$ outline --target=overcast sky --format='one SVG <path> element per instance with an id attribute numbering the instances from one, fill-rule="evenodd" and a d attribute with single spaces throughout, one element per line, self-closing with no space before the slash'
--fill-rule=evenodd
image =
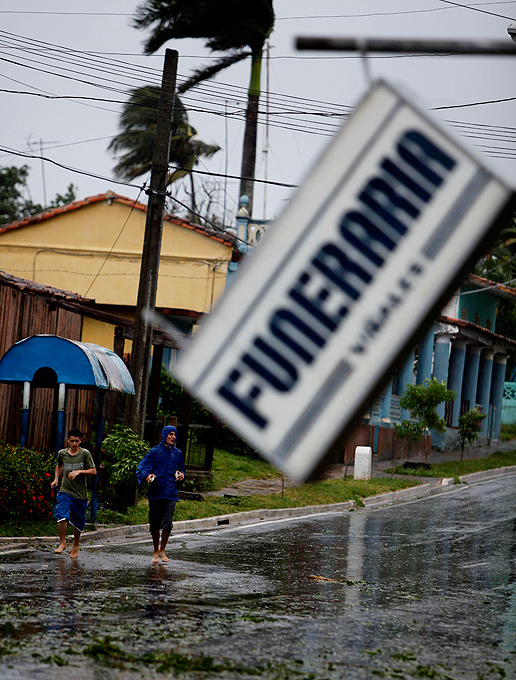
<path id="1" fill-rule="evenodd" d="M 32 200 L 44 203 L 74 183 L 78 199 L 111 190 L 135 199 L 145 178 L 127 186 L 113 182 L 114 157 L 106 148 L 116 132 L 125 91 L 149 83 L 160 84 L 164 49 L 154 56 L 141 56 L 144 33 L 130 26 L 137 0 L 91 0 L 87 3 L 74 3 L 55 0 L 1 0 L 1 98 L 0 165 L 30 165 L 29 183 Z M 265 116 L 261 120 L 255 177 L 289 185 L 298 185 L 368 87 L 363 60 L 355 54 L 298 52 L 293 44 L 297 35 L 434 38 L 488 38 L 511 42 L 506 29 L 516 18 L 516 0 L 451 3 L 446 0 L 275 0 L 276 24 L 270 40 L 270 61 L 263 68 L 261 111 L 267 110 L 267 79 L 270 111 L 267 148 Z M 373 78 L 383 78 L 413 93 L 423 107 L 431 110 L 491 163 L 506 180 L 516 186 L 516 66 L 515 57 L 400 56 L 369 56 L 368 61 Z M 197 169 L 221 174 L 238 175 L 240 170 L 244 111 L 250 64 L 248 60 L 223 72 L 217 79 L 182 97 L 190 112 L 190 120 L 202 140 L 220 145 L 221 151 Z M 276 218 L 294 190 L 284 186 L 256 186 L 254 218 Z M 199 40 L 184 40 L 166 45 L 179 51 L 179 80 L 214 58 Z M 226 208 L 227 223 L 232 223 L 238 198 L 238 180 L 220 178 L 205 180 L 218 190 L 219 214 Z M 23 157 L 15 153 L 39 155 L 42 147 L 46 162 Z M 51 99 L 35 95 L 53 95 L 61 98 Z"/>

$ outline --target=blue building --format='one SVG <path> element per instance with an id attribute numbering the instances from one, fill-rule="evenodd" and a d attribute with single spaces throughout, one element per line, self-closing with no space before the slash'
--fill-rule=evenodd
<path id="1" fill-rule="evenodd" d="M 516 341 L 496 334 L 496 320 L 498 301 L 503 298 L 516 303 L 516 290 L 471 274 L 465 283 L 451 299 L 419 345 L 412 351 L 403 368 L 390 382 L 385 391 L 374 402 L 362 425 L 362 439 L 364 435 L 364 423 L 368 428 L 369 443 L 380 458 L 390 458 L 402 444 L 394 438 L 393 425 L 410 416 L 400 408 L 401 395 L 408 384 L 419 384 L 429 377 L 443 380 L 457 395 L 455 400 L 439 407 L 447 426 L 445 434 L 432 433 L 432 447 L 443 451 L 455 447 L 459 415 L 476 406 L 489 417 L 482 421 L 480 442 L 497 441 L 500 436 L 507 360 L 516 350 Z M 408 454 L 418 453 L 416 449 Z M 516 403 L 516 388 L 514 394 Z"/>
<path id="2" fill-rule="evenodd" d="M 433 377 L 446 383 L 457 395 L 455 400 L 438 407 L 447 425 L 445 434 L 431 433 L 431 447 L 441 450 L 453 449 L 456 443 L 459 416 L 476 406 L 488 417 L 483 419 L 480 444 L 499 440 L 503 413 L 505 422 L 516 423 L 516 382 L 505 383 L 508 356 L 516 354 L 516 341 L 496 333 L 496 319 L 499 299 L 504 299 L 516 304 L 516 290 L 471 274 L 448 303 L 418 346 L 413 349 L 400 372 L 392 378 L 383 393 L 374 400 L 369 411 L 348 435 L 343 443 L 340 455 L 346 461 L 351 460 L 357 445 L 370 446 L 382 460 L 420 454 L 429 443 L 425 440 L 418 443 L 394 439 L 394 424 L 410 417 L 400 406 L 401 395 L 408 384 L 420 384 Z M 248 198 L 244 195 L 241 199 L 235 227 L 238 248 L 244 255 L 252 248 L 270 226 L 268 221 L 250 221 L 247 209 Z M 229 263 L 227 286 L 238 267 L 238 263 Z"/>

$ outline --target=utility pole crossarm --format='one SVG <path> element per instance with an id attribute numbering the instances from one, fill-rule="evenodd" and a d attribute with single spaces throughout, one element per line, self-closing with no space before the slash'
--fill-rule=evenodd
<path id="1" fill-rule="evenodd" d="M 474 41 L 437 39 L 437 40 L 368 38 L 326 37 L 319 37 L 301 36 L 296 39 L 296 47 L 300 50 L 327 51 L 356 51 L 364 53 L 368 52 L 401 53 L 457 55 L 478 55 L 495 56 L 516 55 L 516 44 L 497 40 L 484 40 Z"/>

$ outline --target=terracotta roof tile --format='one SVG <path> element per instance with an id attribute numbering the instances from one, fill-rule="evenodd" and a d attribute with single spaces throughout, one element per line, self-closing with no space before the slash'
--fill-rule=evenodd
<path id="1" fill-rule="evenodd" d="M 14 276 L 6 272 L 0 270 L 0 284 L 8 285 L 13 288 L 23 291 L 31 292 L 35 294 L 42 295 L 63 300 L 87 303 L 95 302 L 91 298 L 87 298 L 73 292 L 60 289 L 33 281 Z"/>
<path id="2" fill-rule="evenodd" d="M 440 315 L 437 320 L 444 323 L 457 326 L 461 328 L 469 329 L 481 332 L 485 336 L 494 340 L 499 340 L 511 345 L 513 349 L 516 348 L 516 342 L 515 340 L 491 331 L 484 327 L 467 320 Z"/>
<path id="3" fill-rule="evenodd" d="M 134 209 L 146 212 L 147 206 L 131 199 L 108 191 L 108 192 L 78 200 L 70 204 L 56 208 L 49 209 L 43 212 L 12 223 L 0 226 L 0 234 L 46 220 L 61 214 L 75 210 L 100 202 L 110 200 L 130 207 Z M 164 219 L 177 225 L 194 230 L 204 235 L 227 245 L 235 246 L 235 239 L 233 235 L 224 233 L 218 233 L 216 230 L 198 225 L 182 218 L 171 215 L 165 215 Z"/>

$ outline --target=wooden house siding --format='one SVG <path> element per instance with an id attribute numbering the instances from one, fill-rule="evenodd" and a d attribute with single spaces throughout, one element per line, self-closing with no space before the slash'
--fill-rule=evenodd
<path id="1" fill-rule="evenodd" d="M 0 276 L 0 358 L 15 343 L 24 338 L 37 334 L 55 334 L 73 340 L 81 340 L 82 314 L 61 307 L 59 301 L 77 300 L 77 296 L 39 286 L 8 276 Z M 52 389 L 38 388 L 32 390 L 30 408 L 28 446 L 43 452 L 53 452 L 53 436 L 55 412 L 54 403 L 55 395 Z M 0 383 L 0 440 L 16 445 L 20 440 L 22 397 L 22 386 Z M 94 393 L 86 390 L 69 389 L 67 393 L 66 406 L 66 428 L 76 426 L 89 434 L 93 406 Z"/>

